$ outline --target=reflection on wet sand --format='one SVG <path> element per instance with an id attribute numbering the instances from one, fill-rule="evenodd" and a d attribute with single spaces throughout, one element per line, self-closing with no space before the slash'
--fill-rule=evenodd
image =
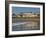
<path id="1" fill-rule="evenodd" d="M 12 31 L 20 31 L 31 30 L 40 30 L 40 21 L 36 19 L 35 21 L 30 19 L 31 20 L 28 20 L 24 19 L 26 20 L 22 19 L 18 19 L 20 20 L 16 19 L 11 20 L 13 21 L 12 26 Z"/>

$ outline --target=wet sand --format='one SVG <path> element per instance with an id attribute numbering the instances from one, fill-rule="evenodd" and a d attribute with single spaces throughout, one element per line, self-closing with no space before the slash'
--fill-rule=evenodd
<path id="1" fill-rule="evenodd" d="M 40 19 L 38 17 L 37 19 L 35 18 L 33 19 L 31 18 L 29 19 L 30 18 L 26 19 L 18 18 L 20 19 L 16 18 L 13 18 L 12 21 L 12 31 L 20 31 L 31 30 L 40 30 Z"/>

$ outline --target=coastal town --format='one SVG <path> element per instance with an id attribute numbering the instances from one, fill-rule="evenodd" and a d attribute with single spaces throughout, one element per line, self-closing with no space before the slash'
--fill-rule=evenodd
<path id="1" fill-rule="evenodd" d="M 35 13 L 29 12 L 25 13 L 21 12 L 23 13 L 17 14 L 15 15 L 13 12 L 13 17 L 40 17 L 40 14 L 39 13 Z"/>
<path id="2" fill-rule="evenodd" d="M 40 22 L 39 23 L 40 19 L 40 15 L 41 14 L 37 13 L 28 12 L 24 13 L 23 12 L 19 14 L 12 14 L 12 19 L 13 31 L 16 30 L 16 31 L 25 30 L 37 30 L 41 28 L 39 28 Z"/>

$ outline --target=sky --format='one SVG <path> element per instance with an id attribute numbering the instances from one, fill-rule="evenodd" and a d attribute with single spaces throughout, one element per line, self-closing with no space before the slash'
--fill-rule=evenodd
<path id="1" fill-rule="evenodd" d="M 12 7 L 12 13 L 18 14 L 26 12 L 38 13 L 40 13 L 40 8 L 30 7 Z"/>

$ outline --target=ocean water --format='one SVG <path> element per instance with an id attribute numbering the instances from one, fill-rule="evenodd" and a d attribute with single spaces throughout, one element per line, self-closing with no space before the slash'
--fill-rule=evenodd
<path id="1" fill-rule="evenodd" d="M 21 31 L 32 30 L 40 30 L 40 21 L 34 20 L 36 21 L 30 20 L 25 20 L 27 19 L 23 20 L 19 20 L 15 19 L 13 23 L 12 21 L 12 31 Z"/>

